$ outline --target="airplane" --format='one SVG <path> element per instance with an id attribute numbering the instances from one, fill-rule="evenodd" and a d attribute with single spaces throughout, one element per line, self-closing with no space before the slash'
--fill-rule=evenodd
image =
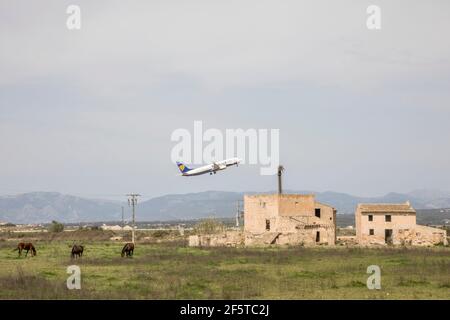
<path id="1" fill-rule="evenodd" d="M 210 175 L 214 174 L 218 171 L 226 169 L 227 167 L 235 165 L 238 166 L 242 159 L 236 158 L 231 158 L 225 160 L 214 162 L 212 164 L 192 169 L 187 167 L 186 165 L 181 162 L 177 162 L 177 165 L 180 171 L 182 176 L 195 176 L 204 174 L 209 173 Z"/>

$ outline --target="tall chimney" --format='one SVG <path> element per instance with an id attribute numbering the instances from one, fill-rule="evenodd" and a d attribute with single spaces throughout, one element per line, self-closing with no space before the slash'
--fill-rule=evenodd
<path id="1" fill-rule="evenodd" d="M 278 194 L 282 194 L 283 193 L 282 190 L 282 172 L 284 171 L 284 167 L 281 165 L 279 166 L 278 167 Z"/>

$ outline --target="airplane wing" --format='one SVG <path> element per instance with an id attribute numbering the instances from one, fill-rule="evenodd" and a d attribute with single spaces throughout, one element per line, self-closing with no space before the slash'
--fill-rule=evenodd
<path id="1" fill-rule="evenodd" d="M 226 164 L 224 164 L 215 162 L 211 165 L 213 165 L 213 171 L 216 171 L 225 169 L 227 167 Z"/>

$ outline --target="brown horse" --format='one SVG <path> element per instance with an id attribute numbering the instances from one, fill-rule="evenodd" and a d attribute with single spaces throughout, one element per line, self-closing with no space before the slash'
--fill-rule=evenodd
<path id="1" fill-rule="evenodd" d="M 127 257 L 131 257 L 133 255 L 134 249 L 135 247 L 133 243 L 128 243 L 123 247 L 121 255 L 123 258 L 126 254 Z"/>
<path id="2" fill-rule="evenodd" d="M 72 259 L 77 257 L 81 258 L 83 254 L 84 248 L 84 246 L 80 245 L 73 245 L 71 253 L 71 257 Z"/>
<path id="3" fill-rule="evenodd" d="M 25 258 L 30 250 L 31 250 L 31 254 L 32 256 L 36 256 L 36 250 L 32 243 L 19 243 L 16 249 L 14 249 L 14 251 L 17 250 L 19 251 L 19 258 L 21 255 L 23 250 L 27 250 L 26 251 Z"/>

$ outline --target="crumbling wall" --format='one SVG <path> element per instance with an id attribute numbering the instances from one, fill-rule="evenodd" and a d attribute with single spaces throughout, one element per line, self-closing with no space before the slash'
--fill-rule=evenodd
<path id="1" fill-rule="evenodd" d="M 310 246 L 323 244 L 334 245 L 334 233 L 329 234 L 329 229 L 318 227 L 320 228 L 309 229 L 293 232 L 265 232 L 257 234 L 253 233 L 236 231 L 229 231 L 217 234 L 197 235 L 193 235 L 189 237 L 189 246 L 198 247 L 206 247 L 229 246 L 233 247 L 240 246 L 258 246 L 281 245 L 301 245 Z M 319 242 L 316 242 L 317 230 L 321 234 Z"/>
<path id="2" fill-rule="evenodd" d="M 190 246 L 196 247 L 199 246 L 237 246 L 244 245 L 244 237 L 243 232 L 239 231 L 227 231 L 225 232 L 216 234 L 196 235 L 189 236 L 188 241 Z"/>
<path id="3" fill-rule="evenodd" d="M 407 245 L 424 246 L 429 246 L 439 244 L 447 245 L 449 243 L 447 241 L 446 230 L 419 225 L 417 225 L 412 229 L 399 230 L 398 235 L 399 236 L 395 239 L 395 243 Z"/>
<path id="4" fill-rule="evenodd" d="M 415 225 L 414 227 L 405 229 L 394 229 L 392 237 L 392 245 L 428 246 L 439 244 L 447 245 L 448 243 L 445 230 L 419 225 Z M 380 233 L 375 233 L 375 235 L 368 235 L 362 234 L 359 240 L 358 238 L 358 243 L 362 245 L 386 245 L 384 236 Z"/>
<path id="5" fill-rule="evenodd" d="M 385 235 L 378 232 L 377 232 L 373 235 L 372 235 L 360 233 L 360 235 L 357 239 L 358 244 L 363 245 L 385 245 Z M 393 233 L 393 237 L 395 237 L 396 230 L 394 230 Z M 384 228 L 383 231 L 384 233 Z"/>

